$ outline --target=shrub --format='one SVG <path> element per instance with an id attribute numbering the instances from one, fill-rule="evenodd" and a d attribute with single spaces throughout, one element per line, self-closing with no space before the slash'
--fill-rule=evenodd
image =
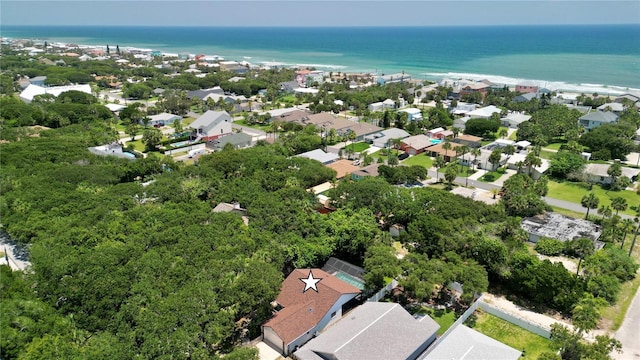
<path id="1" fill-rule="evenodd" d="M 535 250 L 539 253 L 543 255 L 550 256 L 556 256 L 562 253 L 565 247 L 563 242 L 555 239 L 551 239 L 543 238 L 538 241 L 536 245 Z"/>

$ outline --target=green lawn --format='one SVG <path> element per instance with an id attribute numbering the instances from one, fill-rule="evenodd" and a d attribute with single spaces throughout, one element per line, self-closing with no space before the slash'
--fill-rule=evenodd
<path id="1" fill-rule="evenodd" d="M 268 124 L 262 125 L 256 124 L 252 125 L 248 125 L 245 120 L 238 120 L 233 122 L 239 125 L 248 127 L 261 130 L 266 132 L 269 131 L 270 131 L 271 126 Z"/>
<path id="2" fill-rule="evenodd" d="M 132 145 L 133 145 L 135 150 L 140 152 L 144 152 L 145 148 L 145 146 L 142 142 L 141 140 L 134 140 L 136 141 L 131 141 L 127 142 L 125 147 L 131 144 Z"/>
<path id="3" fill-rule="evenodd" d="M 415 155 L 416 156 L 411 156 L 403 161 L 402 162 L 403 164 L 408 165 L 419 165 L 424 167 L 428 169 L 432 167 L 433 167 L 433 159 L 425 154 L 424 152 L 423 154 Z"/>
<path id="4" fill-rule="evenodd" d="M 588 185 L 581 183 L 563 182 L 549 181 L 548 186 L 549 188 L 548 197 L 554 198 L 580 204 L 582 197 L 589 193 Z M 640 198 L 637 194 L 631 191 L 624 190 L 618 191 L 608 191 L 600 186 L 598 185 L 594 185 L 592 191 L 600 199 L 599 206 L 606 205 L 611 206 L 611 198 L 620 197 L 625 198 L 630 206 L 638 203 Z M 630 215 L 634 215 L 634 210 L 629 208 L 625 212 L 620 212 Z M 595 210 L 591 210 L 589 214 L 595 214 Z"/>
<path id="5" fill-rule="evenodd" d="M 561 208 L 552 206 L 551 209 L 552 207 L 553 212 L 555 212 L 561 214 L 578 219 L 583 219 L 585 215 L 585 214 L 566 209 Z"/>
<path id="6" fill-rule="evenodd" d="M 371 146 L 370 145 L 364 142 L 360 142 L 356 143 L 353 143 L 349 145 L 344 148 L 344 151 L 348 151 L 346 150 L 351 149 L 355 152 L 361 152 L 369 148 Z"/>
<path id="7" fill-rule="evenodd" d="M 486 172 L 483 176 L 479 178 L 480 181 L 485 182 L 493 182 L 499 179 L 502 175 L 506 173 L 506 170 L 502 168 L 499 168 L 495 171 L 490 171 Z"/>
<path id="8" fill-rule="evenodd" d="M 551 160 L 556 154 L 556 152 L 549 151 L 545 150 L 541 150 L 540 153 L 540 158 L 547 159 L 547 160 Z"/>
<path id="9" fill-rule="evenodd" d="M 560 147 L 565 143 L 552 143 L 554 144 L 550 144 L 544 147 L 543 149 L 547 149 L 556 150 L 556 151 L 560 150 Z"/>
<path id="10" fill-rule="evenodd" d="M 517 139 L 517 130 L 513 132 L 508 138 L 510 140 L 516 141 Z"/>
<path id="11" fill-rule="evenodd" d="M 440 325 L 440 327 L 437 332 L 438 336 L 442 335 L 446 330 L 450 328 L 456 320 L 457 316 L 454 311 L 448 309 L 438 310 L 423 306 L 414 313 L 421 314 L 425 314 L 429 316 Z"/>
<path id="12" fill-rule="evenodd" d="M 521 359 L 537 359 L 543 353 L 549 351 L 555 352 L 552 346 L 551 340 L 547 339 L 485 312 L 479 311 L 475 311 L 476 318 L 474 328 L 475 330 L 518 350 L 525 350 L 525 354 Z"/>

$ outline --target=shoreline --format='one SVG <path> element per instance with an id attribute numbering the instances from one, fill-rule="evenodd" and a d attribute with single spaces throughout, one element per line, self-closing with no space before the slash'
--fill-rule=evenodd
<path id="1" fill-rule="evenodd" d="M 640 88 L 607 84 L 547 80 L 521 77 L 514 77 L 497 74 L 486 74 L 470 72 L 446 71 L 430 71 L 426 65 L 404 72 L 416 80 L 426 80 L 436 82 L 443 80 L 469 80 L 473 81 L 488 80 L 496 84 L 512 87 L 518 84 L 529 83 L 560 93 L 581 94 L 594 94 L 612 96 L 617 96 L 629 93 L 640 93 Z M 239 63 L 246 64 L 254 68 L 276 67 L 295 68 L 314 68 L 326 72 L 365 73 L 376 75 L 396 73 L 395 69 L 389 72 L 376 68 L 372 72 L 373 66 L 366 69 L 361 66 L 333 64 L 311 63 L 271 59 L 267 61 L 263 55 L 250 53 L 253 50 L 231 50 L 232 53 L 243 53 L 244 55 L 234 54 L 230 56 L 213 54 L 202 54 L 206 56 L 214 56 L 226 61 L 235 61 Z M 106 50 L 107 45 L 84 44 L 65 41 L 61 38 L 30 38 L 6 36 L 0 37 L 3 43 L 9 41 L 29 41 L 37 45 L 41 45 L 46 41 L 54 45 L 76 45 L 80 49 L 95 49 Z M 201 52 L 183 51 L 173 52 L 164 50 L 160 48 L 125 45 L 119 47 L 126 52 L 136 51 L 148 53 L 157 51 L 164 55 L 169 54 L 173 55 L 188 54 L 190 61 Z M 285 53 L 274 51 L 278 56 L 285 56 Z M 115 45 L 108 44 L 112 49 Z"/>

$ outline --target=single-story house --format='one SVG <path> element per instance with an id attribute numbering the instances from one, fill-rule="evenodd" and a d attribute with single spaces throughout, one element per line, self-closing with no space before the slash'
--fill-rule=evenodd
<path id="1" fill-rule="evenodd" d="M 124 151 L 120 143 L 114 143 L 98 146 L 88 148 L 89 151 L 94 154 L 104 156 L 114 156 L 131 160 L 133 160 L 136 158 L 134 154 L 129 152 Z"/>
<path id="2" fill-rule="evenodd" d="M 149 120 L 149 125 L 156 127 L 157 126 L 163 126 L 167 125 L 172 124 L 177 120 L 182 120 L 181 116 L 168 113 L 162 113 L 160 114 L 148 116 Z"/>
<path id="3" fill-rule="evenodd" d="M 351 179 L 355 181 L 360 180 L 366 177 L 371 177 L 369 176 L 375 177 L 379 176 L 379 174 L 378 169 L 381 164 L 372 164 L 370 165 L 351 172 Z"/>
<path id="4" fill-rule="evenodd" d="M 332 163 L 340 158 L 337 154 L 331 153 L 327 153 L 320 149 L 316 149 L 311 151 L 296 155 L 297 157 L 301 157 L 310 159 L 318 161 L 325 165 Z"/>
<path id="5" fill-rule="evenodd" d="M 518 128 L 518 126 L 522 123 L 531 119 L 531 115 L 526 115 L 522 113 L 518 112 L 511 112 L 506 116 L 502 118 L 501 119 L 501 125 L 506 127 L 513 128 Z"/>
<path id="6" fill-rule="evenodd" d="M 494 339 L 464 325 L 460 324 L 451 331 L 428 351 L 426 356 L 421 359 L 426 360 L 464 359 L 518 360 L 522 355 L 521 351 L 508 346 Z"/>
<path id="7" fill-rule="evenodd" d="M 531 146 L 532 144 L 531 142 L 524 140 L 523 140 L 516 142 L 514 145 L 517 150 L 524 150 Z"/>
<path id="8" fill-rule="evenodd" d="M 409 82 L 411 79 L 411 75 L 407 74 L 399 73 L 395 73 L 397 74 L 384 75 L 380 76 L 377 78 L 377 82 L 379 85 L 383 85 L 391 83 L 404 82 Z"/>
<path id="9" fill-rule="evenodd" d="M 592 183 L 609 184 L 613 183 L 613 179 L 607 172 L 610 166 L 609 164 L 599 164 L 591 163 L 586 165 L 584 172 L 588 177 L 588 181 Z M 628 167 L 622 166 L 621 169 L 622 176 L 628 177 L 631 181 L 637 181 L 640 170 Z"/>
<path id="10" fill-rule="evenodd" d="M 430 155 L 430 156 L 435 157 L 439 155 L 442 156 L 447 163 L 457 156 L 455 150 L 458 147 L 464 146 L 454 142 L 448 142 L 451 146 L 450 150 L 445 150 L 443 147 L 444 142 L 435 145 L 430 147 L 426 150 Z"/>
<path id="11" fill-rule="evenodd" d="M 480 155 L 475 159 L 477 163 L 476 168 L 491 171 L 495 171 L 499 167 L 503 165 L 507 162 L 507 157 L 505 154 L 501 154 L 500 162 L 493 164 L 489 162 L 489 158 L 493 151 L 482 148 L 480 150 Z M 466 154 L 465 156 L 459 156 L 460 164 L 467 166 L 471 166 L 474 160 L 474 156 L 470 154 Z M 449 151 L 450 155 L 453 149 Z M 453 151 L 453 155 L 455 156 L 455 151 Z"/>
<path id="12" fill-rule="evenodd" d="M 605 245 L 598 240 L 602 232 L 601 227 L 587 220 L 581 219 L 577 219 L 553 212 L 549 212 L 531 217 L 524 218 L 521 223 L 521 228 L 528 233 L 530 242 L 537 243 L 539 239 L 544 238 L 556 239 L 564 242 L 580 238 L 588 238 L 593 240 L 597 250 L 601 248 Z"/>
<path id="13" fill-rule="evenodd" d="M 225 111 L 215 111 L 209 110 L 188 126 L 188 127 L 194 130 L 197 138 L 204 138 L 207 140 L 213 140 L 232 133 L 232 120 L 230 115 Z"/>
<path id="14" fill-rule="evenodd" d="M 368 105 L 368 110 L 371 112 L 382 111 L 384 108 L 384 104 L 381 102 L 376 102 Z"/>
<path id="15" fill-rule="evenodd" d="M 450 130 L 445 130 L 435 134 L 433 137 L 440 140 L 443 140 L 447 138 L 453 138 L 454 134 L 454 132 Z"/>
<path id="16" fill-rule="evenodd" d="M 44 87 L 36 85 L 30 84 L 20 93 L 19 97 L 23 102 L 28 103 L 32 101 L 34 97 L 39 95 L 50 94 L 54 96 L 54 97 L 58 97 L 61 93 L 69 91 L 78 91 L 83 92 L 87 94 L 92 94 L 91 86 L 89 84 L 77 85 L 56 86 L 52 87 Z"/>
<path id="17" fill-rule="evenodd" d="M 414 108 L 405 108 L 407 109 L 397 110 L 400 112 L 404 112 L 408 114 L 407 122 L 417 121 L 422 119 L 422 113 L 420 109 Z"/>
<path id="18" fill-rule="evenodd" d="M 437 127 L 439 128 L 436 128 L 429 130 L 425 133 L 425 135 L 431 138 L 434 138 L 436 134 L 440 132 L 445 130 L 445 129 L 441 127 Z"/>
<path id="19" fill-rule="evenodd" d="M 466 126 L 467 121 L 471 119 L 470 117 L 466 116 L 454 119 L 453 126 L 461 130 L 463 130 L 467 127 Z"/>
<path id="20" fill-rule="evenodd" d="M 105 104 L 105 108 L 106 107 L 111 111 L 115 113 L 116 112 L 118 112 L 125 108 L 126 106 L 119 104 L 114 104 L 108 103 L 110 104 Z"/>
<path id="21" fill-rule="evenodd" d="M 337 117 L 330 113 L 325 112 L 309 115 L 301 120 L 302 125 L 314 124 L 319 129 L 324 129 L 324 131 L 328 131 L 331 129 L 335 129 L 338 136 L 346 135 L 352 132 L 356 135 L 356 141 L 361 141 L 368 135 L 377 133 L 383 130 L 383 128 L 367 123 L 359 123 L 341 117 Z"/>
<path id="22" fill-rule="evenodd" d="M 579 118 L 579 124 L 588 130 L 593 129 L 604 124 L 616 123 L 618 119 L 618 115 L 613 112 L 607 111 L 594 111 L 596 112 L 591 112 Z"/>
<path id="23" fill-rule="evenodd" d="M 623 112 L 625 110 L 623 103 L 614 102 L 612 103 L 606 103 L 602 105 L 601 105 L 596 109 L 599 111 L 604 111 L 602 112 L 610 111 L 614 113 L 619 114 Z"/>
<path id="24" fill-rule="evenodd" d="M 246 148 L 251 146 L 253 137 L 251 135 L 241 132 L 237 133 L 233 133 L 223 137 L 211 141 L 206 144 L 206 146 L 214 151 L 218 151 L 223 149 L 226 144 L 231 144 L 235 150 L 236 149 Z"/>
<path id="25" fill-rule="evenodd" d="M 382 148 L 387 147 L 390 140 L 397 139 L 403 139 L 410 136 L 410 134 L 404 130 L 396 128 L 389 128 L 378 133 L 369 135 L 365 137 L 365 141 L 377 147 Z"/>
<path id="26" fill-rule="evenodd" d="M 377 360 L 387 360 L 400 359 L 413 360 L 418 358 L 436 338 L 436 333 L 440 326 L 428 316 L 417 319 L 410 314 L 399 304 L 382 302 L 366 302 L 351 312 L 321 334 L 307 343 L 294 353 L 295 358 L 301 360 L 320 360 L 329 359 L 352 360 L 360 359 Z"/>
<path id="27" fill-rule="evenodd" d="M 244 224 L 248 226 L 249 220 L 247 216 L 247 210 L 241 207 L 239 203 L 225 203 L 223 202 L 216 205 L 216 207 L 212 210 L 214 213 L 227 212 L 236 214 L 240 215 L 242 219 Z"/>
<path id="28" fill-rule="evenodd" d="M 30 84 L 39 86 L 43 87 L 45 86 L 45 82 L 47 78 L 47 76 L 37 76 L 29 79 Z"/>
<path id="29" fill-rule="evenodd" d="M 518 170 L 522 173 L 527 173 L 529 170 L 525 164 L 526 154 L 519 153 L 515 153 L 508 158 L 507 163 L 507 168 L 514 170 Z M 531 176 L 535 181 L 539 178 L 548 170 L 550 166 L 550 162 L 546 159 L 541 159 L 541 165 L 536 167 L 531 167 Z"/>
<path id="30" fill-rule="evenodd" d="M 483 138 L 466 134 L 462 134 L 452 139 L 452 142 L 467 146 L 470 148 L 479 148 L 483 145 L 481 143 L 482 139 Z"/>
<path id="31" fill-rule="evenodd" d="M 481 108 L 479 108 L 475 110 L 468 113 L 466 114 L 472 119 L 477 118 L 481 118 L 488 119 L 493 115 L 491 114 L 497 113 L 499 114 L 503 111 L 497 107 L 493 105 L 492 105 Z"/>
<path id="32" fill-rule="evenodd" d="M 456 106 L 451 112 L 455 115 L 463 115 L 468 113 L 476 109 L 478 105 L 473 103 L 458 102 Z"/>
<path id="33" fill-rule="evenodd" d="M 532 100 L 533 99 L 537 98 L 537 94 L 534 92 L 528 92 L 514 97 L 513 100 L 514 102 L 519 103 L 528 102 Z"/>
<path id="34" fill-rule="evenodd" d="M 433 146 L 434 144 L 428 136 L 420 134 L 403 139 L 399 148 L 410 155 L 416 155 L 421 153 L 425 151 L 429 147 Z"/>
<path id="35" fill-rule="evenodd" d="M 336 179 L 340 179 L 360 169 L 358 166 L 353 165 L 353 161 L 345 159 L 341 159 L 343 160 L 338 160 L 333 162 L 326 165 L 326 167 L 333 169 L 336 173 Z"/>
<path id="36" fill-rule="evenodd" d="M 224 91 L 221 87 L 217 86 L 216 87 L 205 89 L 196 90 L 190 91 L 187 92 L 187 97 L 191 99 L 195 98 L 199 98 L 200 100 L 204 100 L 208 97 L 206 96 L 213 94 L 224 95 Z"/>
<path id="37" fill-rule="evenodd" d="M 296 269 L 285 279 L 275 303 L 276 315 L 262 325 L 263 341 L 285 356 L 292 354 L 295 350 L 320 333 L 324 328 L 340 319 L 357 302 L 356 297 L 361 293 L 359 289 L 320 269 Z"/>

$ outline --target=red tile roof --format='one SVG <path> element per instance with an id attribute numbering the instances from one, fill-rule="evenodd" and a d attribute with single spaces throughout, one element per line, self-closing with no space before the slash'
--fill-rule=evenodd
<path id="1" fill-rule="evenodd" d="M 356 294 L 361 293 L 359 289 L 342 281 L 330 274 L 320 269 L 296 269 L 283 282 L 280 294 L 276 300 L 283 308 L 271 319 L 262 326 L 271 327 L 287 345 L 317 325 L 324 316 L 343 294 Z M 310 289 L 303 293 L 305 285 L 300 279 L 307 278 L 311 270 L 314 278 L 322 278 L 317 284 L 317 292 Z"/>

